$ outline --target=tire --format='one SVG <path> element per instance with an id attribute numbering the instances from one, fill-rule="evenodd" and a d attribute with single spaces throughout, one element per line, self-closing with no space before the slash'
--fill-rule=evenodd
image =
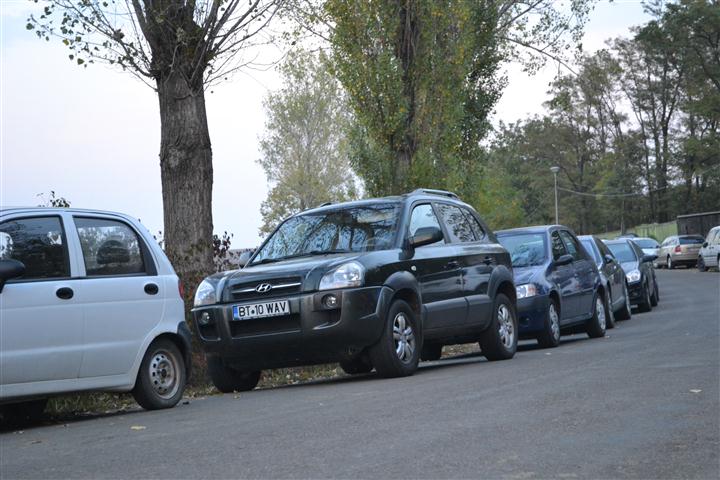
<path id="1" fill-rule="evenodd" d="M 611 294 L 608 294 L 606 304 L 606 330 L 612 329 L 616 327 L 616 322 L 613 309 L 612 307 L 613 303 Z"/>
<path id="2" fill-rule="evenodd" d="M 659 288 L 657 284 L 657 280 L 655 278 L 654 284 L 653 291 L 651 295 L 651 306 L 654 307 L 658 305 L 659 301 Z"/>
<path id="3" fill-rule="evenodd" d="M 699 256 L 697 263 L 697 267 L 700 272 L 705 272 L 709 269 L 708 268 L 705 264 L 704 260 L 702 256 Z"/>
<path id="4" fill-rule="evenodd" d="M 553 348 L 559 345 L 561 333 L 560 328 L 560 310 L 555 299 L 549 299 L 544 321 L 544 330 L 537 338 L 537 342 L 541 348 Z"/>
<path id="5" fill-rule="evenodd" d="M 668 256 L 666 260 L 666 268 L 669 270 L 671 270 L 675 268 L 675 266 L 672 262 L 671 258 L 668 254 Z"/>
<path id="6" fill-rule="evenodd" d="M 422 336 L 416 316 L 412 309 L 405 301 L 395 300 L 391 305 L 388 311 L 386 323 L 381 336 L 377 343 L 370 347 L 369 352 L 370 361 L 380 377 L 390 378 L 408 376 L 414 374 L 417 369 L 420 358 L 420 354 L 422 347 Z"/>
<path id="7" fill-rule="evenodd" d="M 373 368 L 364 358 L 360 357 L 356 357 L 355 359 L 349 360 L 339 362 L 340 366 L 345 373 L 349 375 L 363 374 L 371 372 Z"/>
<path id="8" fill-rule="evenodd" d="M 514 304 L 503 294 L 499 292 L 496 296 L 493 308 L 493 314 L 490 325 L 482 334 L 479 341 L 481 352 L 489 361 L 493 361 L 511 359 L 517 351 L 518 333 L 518 324 Z"/>
<path id="9" fill-rule="evenodd" d="M 430 344 L 428 345 L 424 345 L 421 354 L 421 360 L 426 361 L 436 361 L 440 359 L 442 355 L 442 350 L 443 344 Z"/>
<path id="10" fill-rule="evenodd" d="M 154 410 L 174 407 L 182 397 L 186 384 L 187 373 L 182 354 L 174 342 L 168 339 L 158 339 L 151 343 L 141 363 L 135 386 L 132 393 L 137 403 L 146 410 Z"/>
<path id="11" fill-rule="evenodd" d="M 607 312 L 608 312 L 606 295 L 597 293 L 594 300 L 592 317 L 586 322 L 586 332 L 590 338 L 597 338 L 604 337 L 606 331 L 607 321 Z"/>
<path id="12" fill-rule="evenodd" d="M 643 288 L 643 298 L 638 305 L 638 310 L 643 313 L 651 311 L 652 307 L 651 297 L 650 295 L 649 288 L 646 283 Z"/>
<path id="13" fill-rule="evenodd" d="M 227 393 L 247 391 L 253 390 L 257 385 L 260 379 L 261 371 L 242 372 L 231 367 L 225 364 L 222 357 L 214 356 L 207 356 L 207 366 L 212 382 L 216 389 L 223 393 Z"/>
<path id="14" fill-rule="evenodd" d="M 626 283 L 624 283 L 624 303 L 621 309 L 616 313 L 616 319 L 621 320 L 627 320 L 631 319 L 632 315 L 628 289 Z"/>
<path id="15" fill-rule="evenodd" d="M 43 418 L 48 399 L 39 399 L 0 406 L 0 414 L 3 418 L 3 422 L 9 426 L 14 427 L 20 427 L 37 422 Z"/>

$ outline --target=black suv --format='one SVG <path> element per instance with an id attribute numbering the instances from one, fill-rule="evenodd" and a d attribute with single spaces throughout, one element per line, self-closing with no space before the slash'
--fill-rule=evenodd
<path id="1" fill-rule="evenodd" d="M 242 270 L 219 273 L 203 280 L 195 294 L 194 324 L 207 356 L 209 373 L 216 387 L 223 392 L 250 390 L 256 386 L 262 369 L 338 362 L 347 374 L 364 373 L 375 369 L 380 376 L 391 377 L 413 375 L 421 357 L 425 360 L 439 359 L 443 345 L 479 341 L 483 355 L 491 361 L 512 358 L 517 348 L 516 296 L 509 255 L 473 209 L 459 200 L 455 194 L 434 190 L 417 190 L 406 195 L 326 205 L 287 218 L 254 253 Z"/>

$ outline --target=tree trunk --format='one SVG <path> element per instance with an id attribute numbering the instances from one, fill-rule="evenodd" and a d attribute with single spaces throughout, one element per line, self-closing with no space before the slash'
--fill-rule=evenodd
<path id="1" fill-rule="evenodd" d="M 161 144 L 160 155 L 161 177 L 164 211 L 164 229 L 165 249 L 177 272 L 185 282 L 191 282 L 213 271 L 212 235 L 213 231 L 212 216 L 212 193 L 213 175 L 211 146 L 208 128 L 203 86 L 190 86 L 184 75 L 174 68 L 168 75 L 157 80 L 161 122 Z"/>

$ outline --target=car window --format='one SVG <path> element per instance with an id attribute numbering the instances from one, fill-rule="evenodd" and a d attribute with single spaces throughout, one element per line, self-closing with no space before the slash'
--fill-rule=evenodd
<path id="1" fill-rule="evenodd" d="M 615 257 L 622 263 L 629 262 L 635 262 L 639 260 L 634 250 L 628 242 L 622 242 L 618 243 L 609 244 L 608 247 L 612 252 Z"/>
<path id="2" fill-rule="evenodd" d="M 560 231 L 560 235 L 568 253 L 573 256 L 574 260 L 580 260 L 584 258 L 582 253 L 580 247 L 575 239 L 566 231 Z"/>
<path id="3" fill-rule="evenodd" d="M 658 246 L 657 242 L 651 239 L 638 239 L 633 241 L 642 249 L 651 249 L 658 248 Z"/>
<path id="4" fill-rule="evenodd" d="M 600 250 L 601 253 L 603 257 L 606 255 L 614 256 L 605 243 L 597 240 L 596 244 Z"/>
<path id="5" fill-rule="evenodd" d="M 698 244 L 702 244 L 704 240 L 702 237 L 698 236 L 694 236 L 692 237 L 680 237 L 679 242 L 682 245 Z"/>
<path id="6" fill-rule="evenodd" d="M 582 245 L 585 249 L 595 261 L 596 263 L 600 263 L 600 258 L 598 253 L 594 247 L 594 241 L 590 238 L 583 238 L 581 241 Z"/>
<path id="7" fill-rule="evenodd" d="M 564 245 L 557 231 L 554 231 L 551 236 L 552 252 L 553 256 L 553 260 L 556 260 L 567 253 Z"/>
<path id="8" fill-rule="evenodd" d="M 8 221 L 0 224 L 0 259 L 13 259 L 22 262 L 26 269 L 25 274 L 18 280 L 65 278 L 70 276 L 69 257 L 65 237 L 60 218 L 56 216 L 28 218 Z"/>
<path id="9" fill-rule="evenodd" d="M 441 203 L 436 204 L 439 213 L 447 229 L 452 243 L 461 242 L 472 242 L 476 239 L 472 229 L 465 215 L 460 208 L 452 205 Z"/>
<path id="10" fill-rule="evenodd" d="M 414 207 L 410 218 L 409 231 L 409 236 L 414 236 L 417 231 L 421 228 L 428 227 L 436 227 L 442 231 L 440 224 L 430 204 L 422 204 Z M 442 244 L 444 240 L 431 244 L 433 245 Z"/>
<path id="11" fill-rule="evenodd" d="M 472 212 L 465 208 L 462 209 L 465 214 L 467 220 L 475 236 L 475 240 L 483 240 L 486 236 L 485 231 Z"/>
<path id="12" fill-rule="evenodd" d="M 510 253 L 512 266 L 518 268 L 541 265 L 545 262 L 547 256 L 546 235 L 543 233 L 531 233 L 520 232 L 516 233 L 505 233 L 498 235 L 498 242 Z"/>
<path id="13" fill-rule="evenodd" d="M 87 276 L 129 275 L 145 273 L 145 267 L 139 239 L 134 230 L 124 223 L 119 221 L 97 218 L 75 217 L 74 220 L 82 250 Z"/>

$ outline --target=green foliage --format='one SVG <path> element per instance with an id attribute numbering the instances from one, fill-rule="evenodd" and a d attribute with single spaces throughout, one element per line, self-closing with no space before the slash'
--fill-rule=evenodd
<path id="1" fill-rule="evenodd" d="M 263 224 L 260 231 L 263 235 L 271 232 L 279 222 L 288 216 L 328 201 L 341 201 L 356 198 L 358 194 L 355 179 L 350 168 L 346 135 L 350 119 L 342 88 L 328 70 L 327 58 L 324 54 L 299 51 L 292 51 L 280 69 L 284 82 L 283 88 L 267 96 L 263 104 L 267 113 L 266 132 L 260 140 L 262 157 L 258 162 L 263 168 L 271 187 L 267 198 L 262 205 Z"/>

